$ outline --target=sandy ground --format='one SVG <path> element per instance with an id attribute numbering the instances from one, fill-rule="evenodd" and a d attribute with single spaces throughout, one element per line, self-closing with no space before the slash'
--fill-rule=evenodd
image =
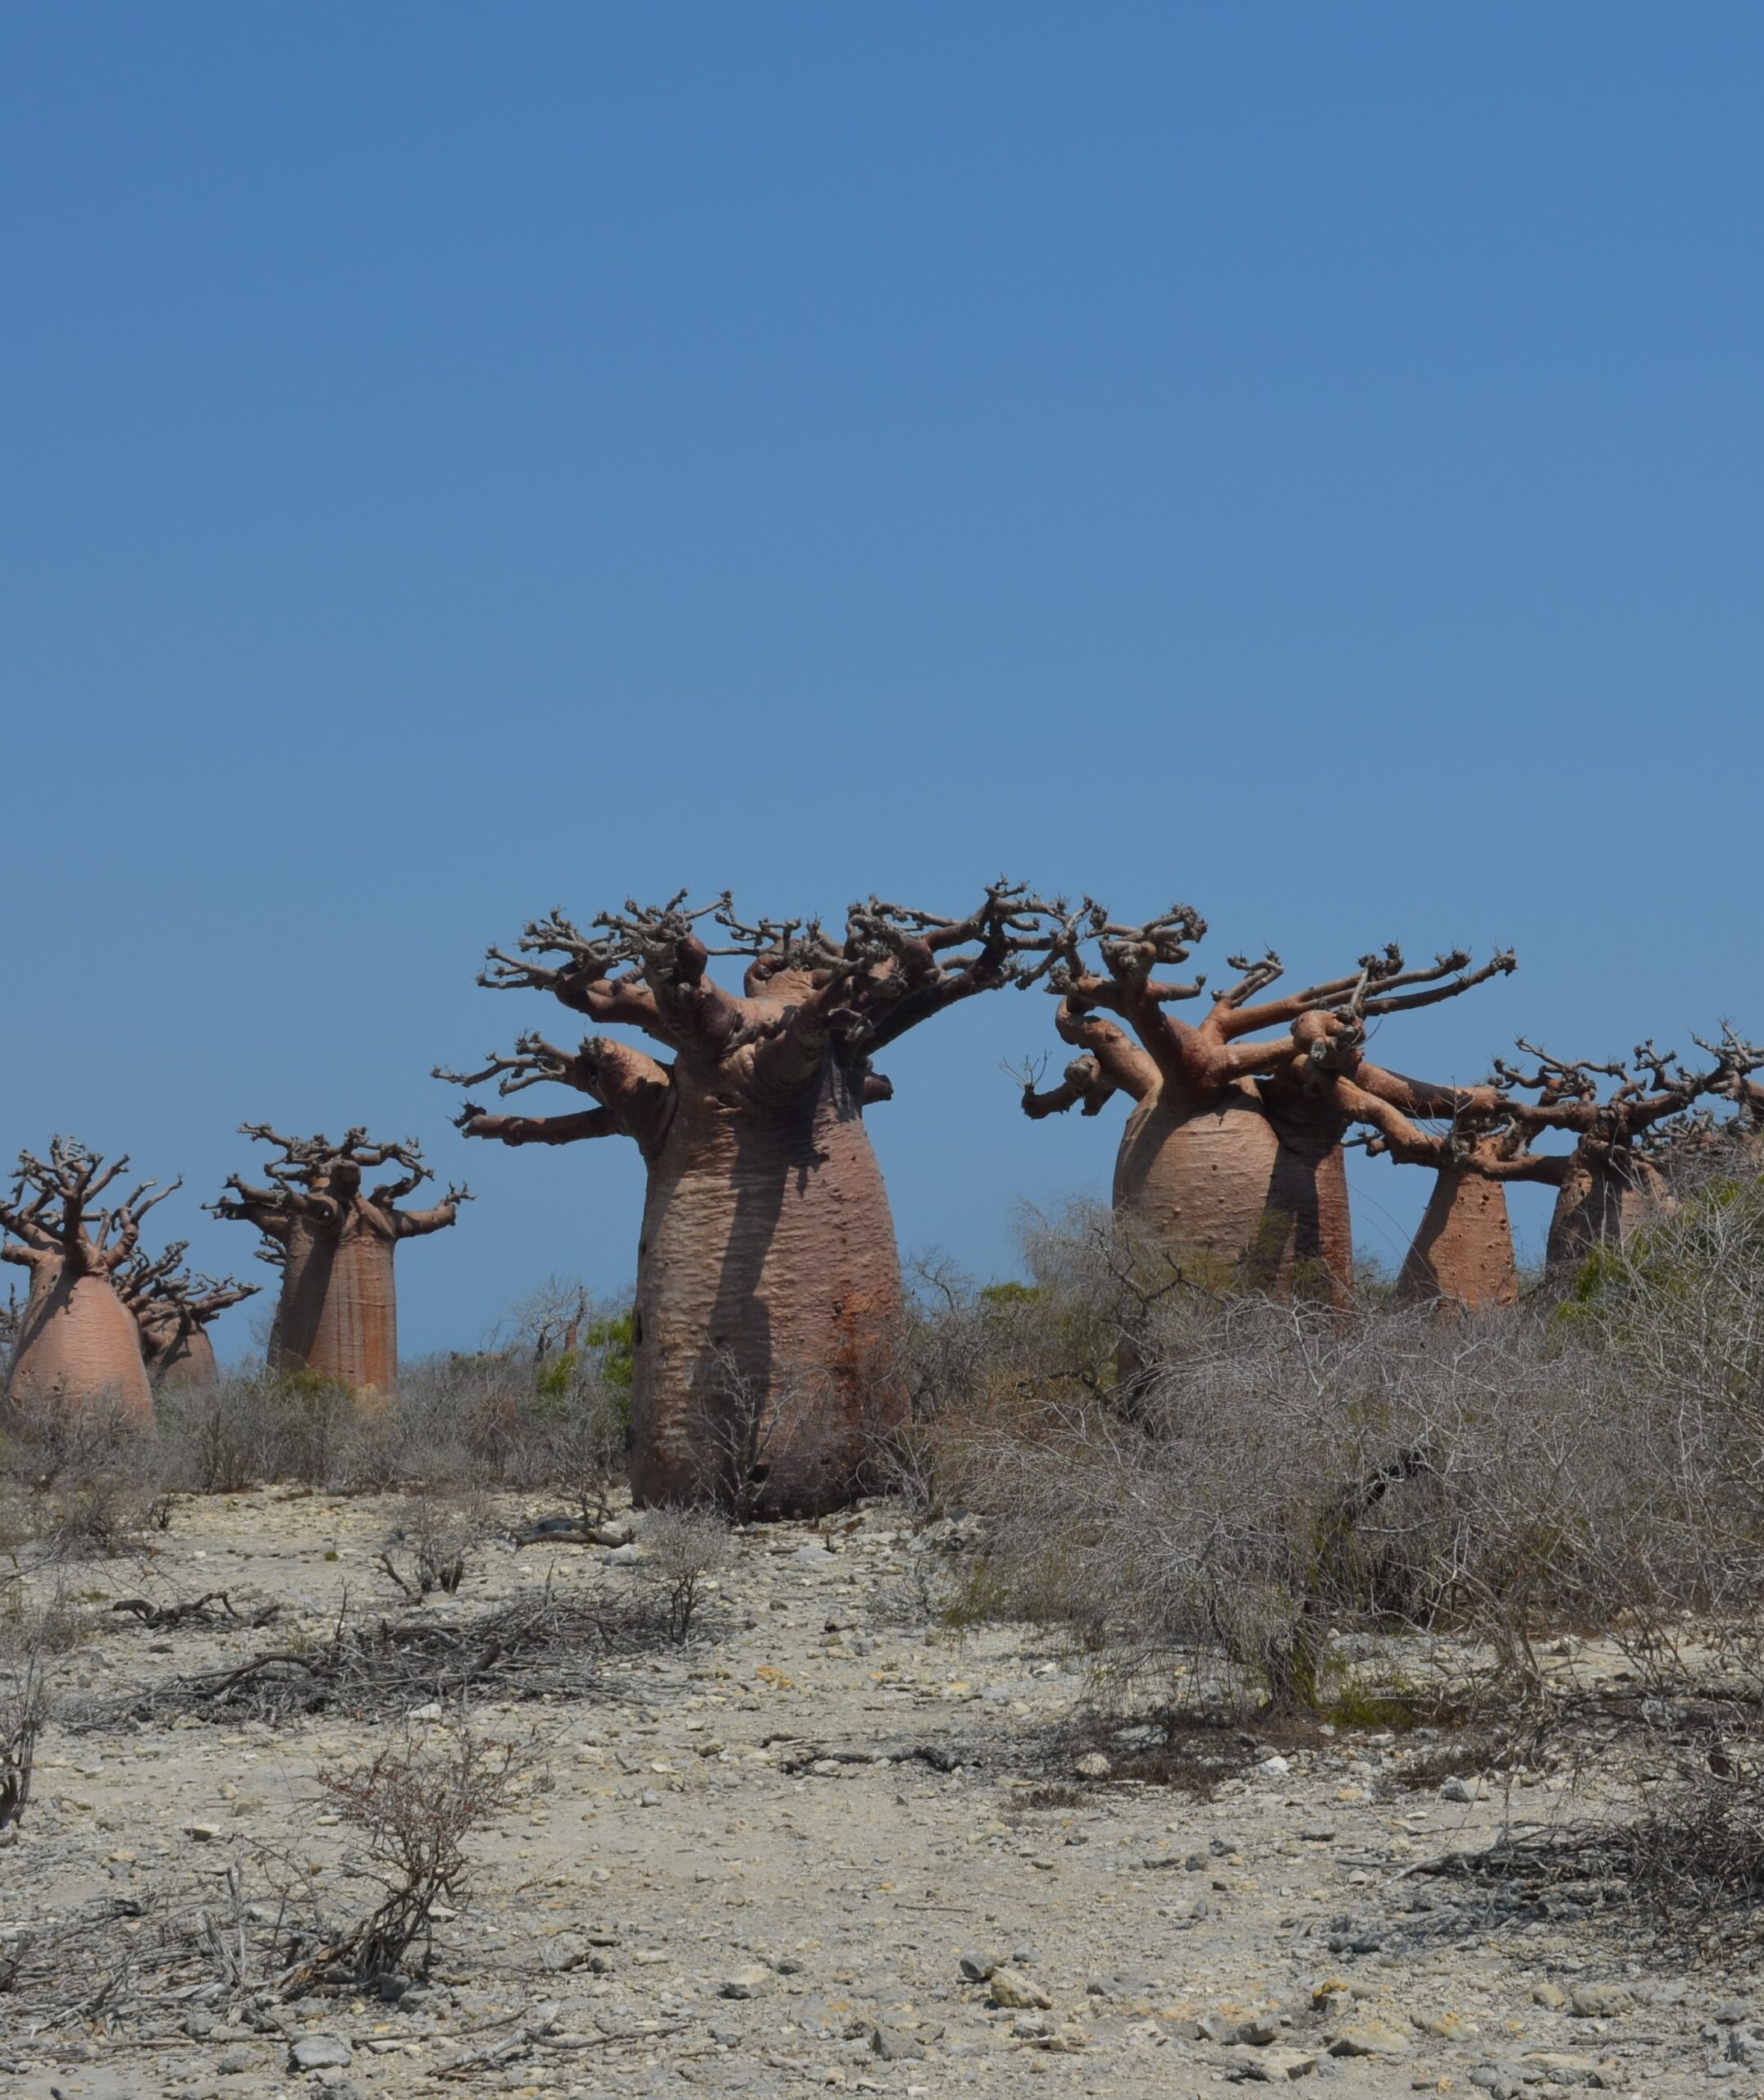
<path id="1" fill-rule="evenodd" d="M 43 2002 L 0 1994 L 0 2093 L 70 2100 L 125 2095 L 507 2092 L 560 2095 L 876 2092 L 918 2100 L 1019 2092 L 1167 2097 L 1238 2080 L 1314 2080 L 1348 2094 L 1598 2087 L 1631 2094 L 1764 2091 L 1749 2042 L 1750 1979 L 1675 1969 L 1587 1920 L 1488 1911 L 1462 1888 L 1413 1873 L 1416 1863 L 1561 1812 L 1549 1780 L 1466 1801 L 1392 1791 L 1390 1742 L 1350 1737 L 1259 1764 L 1205 1803 L 1167 1789 L 1093 1778 L 1060 1806 L 1029 1806 L 1076 1773 L 1068 1724 L 1083 1684 L 1029 1628 L 954 1638 L 926 1614 L 913 1574 L 931 1546 L 881 1506 L 836 1536 L 790 1526 L 748 1533 L 702 1640 L 608 1664 L 595 1697 L 478 1708 L 474 1723 L 490 1732 L 538 1732 L 546 1776 L 482 1838 L 470 1904 L 441 1928 L 432 1979 L 395 2004 L 308 1997 L 253 2025 L 231 2005 L 39 2032 Z M 265 1844 L 316 1866 L 341 1911 L 370 1906 L 366 1884 L 350 1880 L 351 1836 L 318 1797 L 314 1769 L 361 1751 L 378 1731 L 322 1714 L 287 1725 L 118 1719 L 48 1735 L 23 1834 L 0 1851 L 0 1944 L 54 1917 L 119 1908 L 112 1934 L 207 1885 L 223 1909 L 226 1869 Z M 326 1632 L 342 1609 L 408 1609 L 373 1564 L 400 1504 L 277 1491 L 182 1504 L 149 1562 L 80 1562 L 66 1589 L 98 1630 L 62 1661 L 59 1696 L 75 1708 L 119 1714 L 144 1685 Z M 547 1581 L 568 1596 L 616 1596 L 635 1580 L 629 1564 L 597 1548 L 513 1549 L 499 1541 L 476 1552 L 460 1596 L 419 1609 L 458 1618 Z M 211 1591 L 284 1608 L 275 1630 L 152 1632 L 108 1610 L 121 1595 L 174 1600 Z M 295 2045 L 347 2061 L 294 2069 Z"/>

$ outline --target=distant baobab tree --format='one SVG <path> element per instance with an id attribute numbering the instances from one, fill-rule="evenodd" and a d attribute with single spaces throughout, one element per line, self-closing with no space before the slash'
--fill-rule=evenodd
<path id="1" fill-rule="evenodd" d="M 1281 1296 L 1303 1290 L 1344 1304 L 1352 1290 L 1352 1235 L 1342 1143 L 1352 1122 L 1338 1111 L 1329 1082 L 1339 1076 L 1415 1116 L 1450 1115 L 1469 1102 L 1468 1089 L 1410 1079 L 1371 1061 L 1365 1050 L 1369 1022 L 1452 998 L 1516 966 L 1508 952 L 1475 969 L 1463 951 L 1410 970 L 1396 947 L 1362 958 L 1356 971 L 1272 998 L 1260 997 L 1283 973 L 1279 956 L 1228 958 L 1238 979 L 1213 996 L 1201 1020 L 1189 1025 L 1166 1009 L 1202 997 L 1206 979 L 1172 982 L 1155 973 L 1186 962 L 1206 924 L 1183 904 L 1143 924 L 1119 924 L 1089 900 L 1067 926 L 1047 984 L 1061 999 L 1055 1025 L 1063 1039 L 1080 1052 L 1056 1088 L 1038 1090 L 1034 1070 L 1023 1075 L 1023 1109 L 1033 1120 L 1077 1106 L 1094 1115 L 1118 1092 L 1133 1102 L 1116 1157 L 1114 1205 L 1197 1279 L 1247 1285 Z"/>
<path id="2" fill-rule="evenodd" d="M 505 1097 L 543 1080 L 572 1087 L 596 1104 L 572 1114 L 532 1117 L 466 1107 L 458 1121 L 467 1135 L 518 1146 L 625 1135 L 639 1145 L 649 1175 L 638 1245 L 631 1475 L 636 1500 L 649 1505 L 714 1497 L 759 1514 L 811 1513 L 848 1499 L 862 1480 L 874 1431 L 892 1426 L 900 1397 L 882 1362 L 902 1305 L 898 1258 L 885 1189 L 864 1126 L 864 1110 L 892 1093 L 871 1059 L 909 1030 L 975 994 L 1032 979 L 1050 948 L 1050 908 L 1001 881 L 967 916 L 952 919 L 875 899 L 852 907 L 838 938 L 811 921 L 740 921 L 727 895 L 695 911 L 684 901 L 601 914 L 586 934 L 558 913 L 527 925 L 514 955 L 492 948 L 482 985 L 543 991 L 597 1025 L 634 1028 L 672 1053 L 670 1062 L 595 1034 L 570 1049 L 530 1034 L 473 1074 L 437 1073 L 466 1087 L 495 1079 Z M 710 965 L 721 956 L 745 965 L 741 995 L 715 983 Z M 700 930 L 709 919 L 725 938 L 713 947 Z"/>
<path id="3" fill-rule="evenodd" d="M 1557 1191 L 1546 1249 L 1546 1265 L 1560 1271 L 1574 1268 L 1599 1244 L 1620 1244 L 1668 1190 L 1648 1142 L 1708 1098 L 1747 1101 L 1750 1073 L 1764 1062 L 1764 1051 L 1726 1029 L 1719 1043 L 1701 1043 L 1712 1061 L 1697 1069 L 1644 1042 L 1628 1061 L 1562 1061 L 1521 1039 L 1519 1047 L 1535 1063 L 1530 1071 L 1497 1060 L 1491 1084 L 1478 1089 L 1443 1130 L 1423 1130 L 1396 1104 L 1338 1089 L 1338 1105 L 1373 1132 L 1367 1149 L 1437 1170 L 1434 1194 L 1400 1280 L 1405 1295 L 1455 1300 L 1473 1309 L 1511 1299 L 1517 1285 L 1504 1187 L 1512 1181 L 1541 1183 Z M 1559 1132 L 1573 1142 L 1562 1151 L 1539 1150 L 1538 1142 Z"/>
<path id="4" fill-rule="evenodd" d="M 335 1144 L 323 1135 L 291 1138 L 261 1124 L 241 1125 L 242 1134 L 276 1148 L 279 1155 L 266 1166 L 267 1186 L 229 1176 L 226 1194 L 209 1208 L 219 1217 L 251 1223 L 269 1240 L 266 1253 L 283 1275 L 268 1349 L 271 1370 L 315 1372 L 362 1394 L 394 1394 L 399 1363 L 394 1253 L 399 1241 L 451 1226 L 470 1192 L 450 1187 L 440 1203 L 426 1210 L 402 1210 L 398 1204 L 431 1176 L 415 1144 L 375 1144 L 362 1128 L 352 1128 Z M 401 1169 L 399 1177 L 367 1190 L 363 1187 L 364 1170 L 387 1165 Z"/>
<path id="5" fill-rule="evenodd" d="M 149 1382 L 155 1389 L 172 1385 L 208 1386 L 218 1382 L 218 1367 L 206 1329 L 226 1310 L 256 1294 L 260 1287 L 197 1274 L 182 1267 L 188 1242 L 173 1242 L 157 1258 L 150 1258 L 139 1246 L 116 1277 L 117 1294 L 136 1322 Z"/>
<path id="6" fill-rule="evenodd" d="M 5 1388 L 9 1406 L 28 1414 L 107 1405 L 138 1426 L 151 1425 L 153 1405 L 134 1321 L 116 1292 L 116 1275 L 135 1251 L 143 1218 L 180 1184 L 151 1194 L 157 1185 L 144 1181 L 119 1203 L 99 1202 L 129 1167 L 126 1154 L 108 1163 L 72 1138 L 55 1137 L 47 1162 L 22 1152 L 9 1198 L 0 1203 L 0 1225 L 11 1238 L 0 1250 L 0 1258 L 30 1271 L 30 1290 L 14 1340 Z"/>

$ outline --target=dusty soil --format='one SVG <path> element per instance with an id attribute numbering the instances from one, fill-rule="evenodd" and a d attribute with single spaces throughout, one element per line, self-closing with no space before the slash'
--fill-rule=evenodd
<path id="1" fill-rule="evenodd" d="M 628 1557 L 598 1548 L 480 1547 L 458 1597 L 408 1605 L 376 1568 L 398 1500 L 346 1499 L 281 1490 L 181 1504 L 147 1564 L 88 1560 L 65 1573 L 93 1632 L 60 1664 L 64 1719 L 45 1739 L 23 1833 L 0 1851 L 0 1958 L 57 1919 L 85 1921 L 63 1989 L 0 1992 L 0 2091 L 30 2099 L 490 2091 L 545 2094 L 676 2094 L 685 2086 L 763 2096 L 846 2088 L 922 2100 L 1032 2091 L 1126 2098 L 1301 2076 L 1350 2094 L 1583 2086 L 1648 2095 L 1764 2086 L 1749 2064 L 1752 1988 L 1745 1976 L 1685 1970 L 1572 1901 L 1506 1904 L 1415 1869 L 1511 1825 L 1542 1825 L 1561 1813 L 1561 1782 L 1401 1792 L 1392 1773 L 1413 1747 L 1374 1735 L 1324 1739 L 1281 1758 L 1238 1747 L 1243 1767 L 1210 1801 L 1119 1777 L 1135 1742 L 1104 1741 L 1112 1770 L 1080 1777 L 1082 1678 L 1027 1628 L 956 1637 L 925 1606 L 939 1546 L 883 1505 L 845 1530 L 756 1529 L 686 1649 L 607 1655 L 572 1697 L 481 1705 L 473 1721 L 491 1734 L 537 1732 L 546 1774 L 475 1843 L 470 1903 L 438 1933 L 433 1974 L 394 2003 L 312 1996 L 255 2012 L 219 1970 L 169 1998 L 154 1979 L 155 1919 L 194 1906 L 225 1920 L 235 1865 L 247 1899 L 262 1897 L 264 1849 L 314 1872 L 340 1915 L 371 1907 L 351 1833 L 330 1814 L 314 1772 L 359 1753 L 383 1732 L 326 1711 L 273 1725 L 238 1717 L 205 1723 L 147 1697 L 183 1674 L 322 1640 L 342 1614 L 463 1620 L 548 1583 L 567 1599 L 622 1600 L 636 1580 Z M 239 1610 L 281 1606 L 276 1626 L 157 1631 L 109 1610 L 121 1596 L 163 1602 L 225 1590 Z M 136 1951 L 112 1991 L 112 2031 L 89 1981 Z M 301 2071 L 293 2047 L 348 2059 Z"/>

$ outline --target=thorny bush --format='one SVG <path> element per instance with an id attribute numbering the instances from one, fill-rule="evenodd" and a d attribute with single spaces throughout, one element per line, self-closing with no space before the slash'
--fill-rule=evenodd
<path id="1" fill-rule="evenodd" d="M 469 1864 L 466 1841 L 507 1807 L 536 1774 L 536 1756 L 530 1743 L 485 1738 L 465 1724 L 431 1738 L 406 1728 L 354 1769 L 322 1767 L 315 1776 L 333 1808 L 363 1839 L 366 1871 L 383 1889 L 382 1899 L 370 1915 L 337 1938 L 314 1965 L 315 1977 L 326 1974 L 364 1980 L 396 1974 L 419 1942 L 425 1971 L 431 1956 L 435 1906 L 463 1900 Z"/>
<path id="2" fill-rule="evenodd" d="M 726 1522 L 716 1514 L 696 1509 L 667 1508 L 650 1512 L 644 1519 L 641 1533 L 643 1555 L 635 1570 L 640 1585 L 658 1596 L 668 1638 L 678 1646 L 686 1643 L 707 1596 L 734 1559 L 734 1545 Z"/>
<path id="3" fill-rule="evenodd" d="M 1244 1710 L 1265 1703 L 1361 1719 L 1374 1691 L 1346 1659 L 1350 1632 L 1447 1635 L 1463 1664 L 1541 1696 L 1540 1636 L 1567 1628 L 1608 1632 L 1644 1678 L 1681 1677 L 1693 1621 L 1701 1656 L 1764 1691 L 1753 1616 L 1764 1596 L 1764 1198 L 1754 1169 L 1705 1180 L 1617 1253 L 1601 1253 L 1561 1299 L 1540 1288 L 1511 1310 L 1469 1319 L 1374 1301 L 1345 1322 L 1324 1308 L 1213 1291 L 1101 1212 L 1083 1211 L 1026 1235 L 1029 1285 L 978 1292 L 943 1272 L 923 1288 L 900 1351 L 914 1415 L 891 1451 L 896 1484 L 928 1513 L 964 1509 L 983 1519 L 985 1546 L 970 1559 L 956 1612 L 1023 1616 L 1065 1628 L 1116 1691 Z"/>

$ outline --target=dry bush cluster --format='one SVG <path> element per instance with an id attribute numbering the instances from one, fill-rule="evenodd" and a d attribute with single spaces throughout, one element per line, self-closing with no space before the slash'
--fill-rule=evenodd
<path id="1" fill-rule="evenodd" d="M 352 1757 L 320 1769 L 308 1812 L 329 1810 L 352 1840 L 340 1874 L 321 1877 L 307 1847 L 241 1846 L 220 1877 L 209 1869 L 118 1901 L 113 1895 L 37 1917 L 0 1948 L 0 2000 L 15 2028 L 37 2034 L 121 2037 L 147 2044 L 192 2034 L 194 2018 L 217 2016 L 267 2034 L 286 2034 L 285 2002 L 318 1993 L 374 1989 L 390 1998 L 429 1969 L 435 1927 L 468 1904 L 472 1892 L 473 1842 L 529 1789 L 545 1784 L 545 1769 L 531 1741 L 490 1738 L 456 1715 L 451 1726 L 429 1731 L 400 1724 Z"/>
<path id="2" fill-rule="evenodd" d="M 351 1983 L 393 1977 L 403 1970 L 413 1949 L 421 1944 L 420 1974 L 431 1962 L 435 1907 L 444 1899 L 460 1900 L 469 1863 L 466 1840 L 502 1811 L 537 1773 L 537 1759 L 531 1743 L 486 1738 L 463 1727 L 437 1740 L 408 1729 L 385 1741 L 364 1762 L 321 1769 L 316 1776 L 332 1807 L 361 1838 L 365 1856 L 360 1869 L 381 1889 L 381 1899 L 372 1911 L 309 1957 L 300 1980 L 308 1984 L 330 1976 Z"/>
<path id="3" fill-rule="evenodd" d="M 1373 1302 L 1346 1322 L 1324 1308 L 1217 1293 L 1185 1279 L 1104 1214 L 1081 1212 L 1027 1236 L 1032 1284 L 976 1292 L 943 1273 L 927 1279 L 904 1352 L 914 1419 L 891 1454 L 896 1482 L 928 1512 L 965 1509 L 983 1519 L 984 1550 L 970 1557 L 958 1609 L 1024 1616 L 1068 1629 L 1108 1678 L 1174 1704 L 1352 1710 L 1370 1696 L 1351 1659 L 1369 1635 L 1443 1636 L 1459 1664 L 1534 1699 L 1547 1688 L 1540 1642 L 1567 1629 L 1608 1633 L 1646 1684 L 1712 1673 L 1754 1696 L 1764 1686 L 1754 1618 L 1764 1592 L 1764 1185 L 1743 1158 L 1706 1173 L 1621 1252 L 1605 1250 L 1561 1291 L 1536 1288 L 1514 1309 L 1470 1320 Z"/>
<path id="4" fill-rule="evenodd" d="M 624 1467 L 629 1431 L 631 1366 L 630 1315 L 581 1299 L 563 1347 L 549 1308 L 564 1287 L 548 1285 L 497 1347 L 474 1354 L 431 1358 L 406 1367 L 395 1406 L 365 1408 L 338 1384 L 308 1375 L 276 1376 L 258 1368 L 227 1375 L 211 1388 L 169 1386 L 157 1395 L 154 1430 L 144 1436 L 117 1411 L 96 1404 L 70 1415 L 11 1422 L 0 1436 L 0 1558 L 16 1573 L 48 1562 L 126 1553 L 166 1519 L 175 1495 L 234 1491 L 272 1481 L 362 1491 L 420 1488 L 434 1491 L 387 1545 L 391 1579 L 419 1593 L 455 1589 L 484 1519 L 478 1498 L 495 1486 L 549 1491 L 565 1500 L 584 1532 L 604 1519 Z"/>

